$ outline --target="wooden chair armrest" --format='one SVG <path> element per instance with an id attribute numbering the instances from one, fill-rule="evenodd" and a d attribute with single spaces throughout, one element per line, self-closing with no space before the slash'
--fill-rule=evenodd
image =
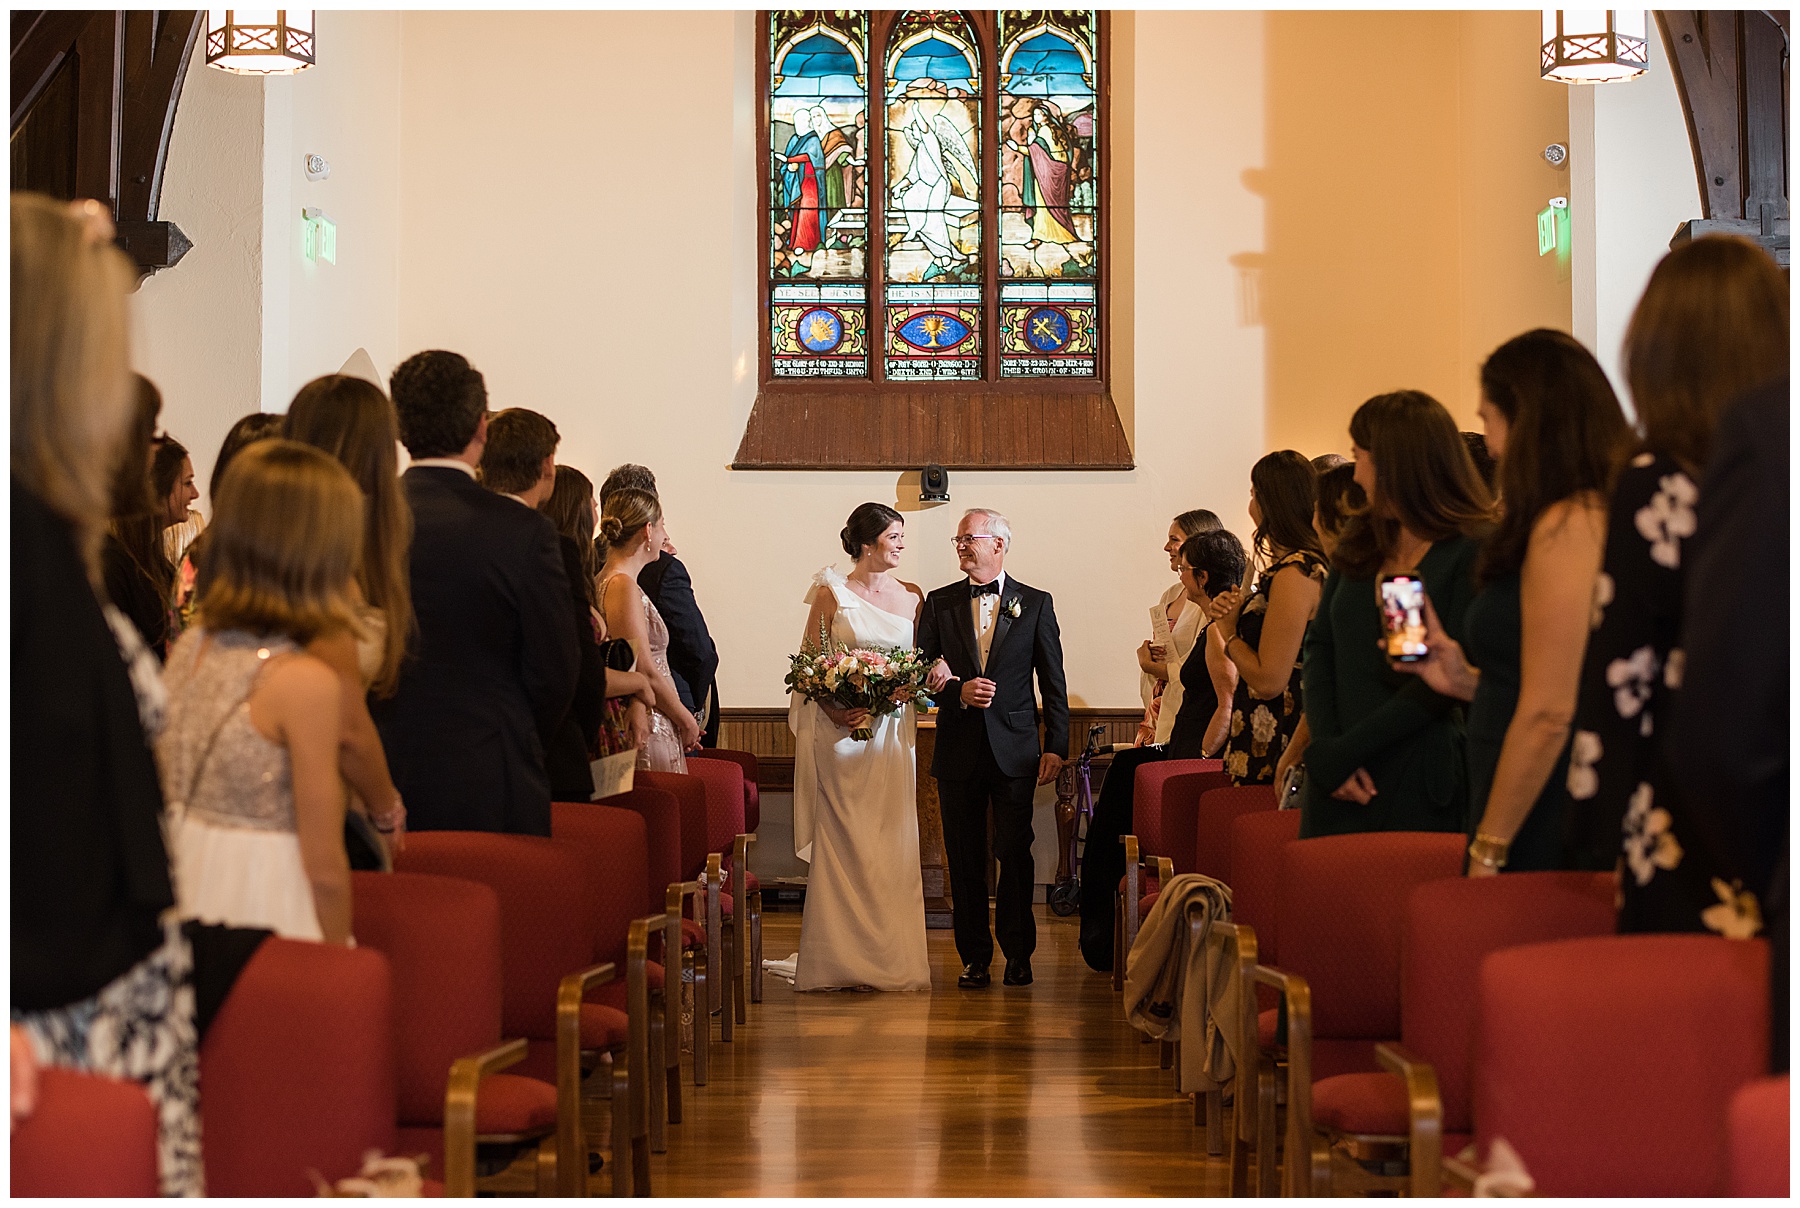
<path id="1" fill-rule="evenodd" d="M 475 1148 L 478 1089 L 483 1079 L 523 1060 L 528 1053 L 528 1041 L 519 1037 L 481 1053 L 456 1059 L 451 1066 L 447 1084 L 444 1119 L 445 1193 L 447 1197 L 473 1198 L 475 1191 Z"/>
<path id="2" fill-rule="evenodd" d="M 1383 1042 L 1376 1046 L 1375 1056 L 1382 1067 L 1402 1078 L 1407 1092 L 1409 1121 L 1411 1196 L 1437 1197 L 1442 1194 L 1442 1103 L 1434 1067 L 1400 1044 Z"/>
<path id="3" fill-rule="evenodd" d="M 1142 854 L 1139 838 L 1131 833 L 1120 837 L 1125 849 L 1125 886 L 1122 903 L 1126 922 L 1126 942 L 1130 943 L 1135 935 L 1137 925 L 1142 921 L 1137 918 L 1137 905 L 1142 895 L 1142 888 L 1140 871 Z M 1101 892 L 1113 892 L 1113 886 L 1100 887 Z"/>
<path id="4" fill-rule="evenodd" d="M 585 1135 L 581 1125 L 581 1005 L 587 994 L 596 987 L 614 980 L 616 969 L 613 963 L 607 962 L 566 976 L 559 981 L 556 1012 L 557 1168 L 558 1195 L 586 1196 L 586 1172 Z"/>
<path id="5" fill-rule="evenodd" d="M 1441 1171 L 1445 1187 L 1456 1194 L 1472 1197 L 1475 1184 L 1480 1172 L 1475 1165 L 1463 1159 L 1461 1155 L 1443 1157 L 1441 1164 Z"/>
<path id="6" fill-rule="evenodd" d="M 1317 1141 L 1311 1113 L 1311 1057 L 1312 1025 L 1310 1009 L 1310 986 L 1302 976 L 1260 964 L 1252 971 L 1255 983 L 1271 986 L 1281 993 L 1286 1010 L 1288 1086 L 1287 1103 L 1287 1155 L 1284 1162 L 1290 1196 L 1309 1197 L 1327 1194 L 1330 1184 L 1329 1150 Z"/>
<path id="7" fill-rule="evenodd" d="M 1167 885 L 1174 875 L 1172 861 L 1169 857 L 1158 856 L 1154 857 L 1156 874 L 1158 879 L 1159 889 Z"/>

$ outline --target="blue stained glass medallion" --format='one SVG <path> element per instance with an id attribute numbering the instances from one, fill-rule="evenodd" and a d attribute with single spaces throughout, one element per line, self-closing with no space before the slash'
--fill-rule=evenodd
<path id="1" fill-rule="evenodd" d="M 798 318 L 796 326 L 796 341 L 810 353 L 827 353 L 835 350 L 842 341 L 844 332 L 842 320 L 834 311 L 824 308 L 816 308 L 807 311 Z"/>
<path id="2" fill-rule="evenodd" d="M 955 315 L 942 311 L 930 311 L 912 316 L 898 328 L 897 335 L 912 347 L 926 351 L 941 351 L 955 348 L 974 334 L 971 326 Z"/>
<path id="3" fill-rule="evenodd" d="M 1068 316 L 1058 309 L 1047 307 L 1040 307 L 1032 311 L 1027 318 L 1026 331 L 1027 342 L 1037 351 L 1045 353 L 1061 351 L 1069 342 L 1071 326 Z"/>

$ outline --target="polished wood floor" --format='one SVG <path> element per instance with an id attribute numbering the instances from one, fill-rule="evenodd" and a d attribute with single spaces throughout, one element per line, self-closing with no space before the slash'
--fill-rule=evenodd
<path id="1" fill-rule="evenodd" d="M 1057 919 L 1040 906 L 1034 985 L 1013 989 L 999 984 L 978 993 L 955 988 L 960 967 L 949 930 L 928 933 L 935 987 L 931 994 L 797 993 L 780 977 L 765 978 L 765 997 L 730 1046 L 714 1043 L 710 1085 L 687 1089 L 687 1119 L 669 1129 L 669 1153 L 653 1158 L 654 1192 L 663 1196 L 1029 1196 L 1225 1195 L 1226 1165 L 1205 1155 L 1204 1131 L 1193 1127 L 1191 1101 L 1174 1093 L 1171 1074 L 1157 1069 L 1156 1046 L 1144 1045 L 1125 1021 L 1108 977 L 1088 970 L 1077 952 L 1075 920 Z M 766 956 L 783 958 L 798 949 L 799 913 L 765 914 Z"/>

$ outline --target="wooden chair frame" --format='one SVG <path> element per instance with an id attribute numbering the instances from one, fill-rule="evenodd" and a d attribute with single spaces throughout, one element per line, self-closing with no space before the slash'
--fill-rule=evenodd
<path id="1" fill-rule="evenodd" d="M 536 1139 L 539 1143 L 535 1161 L 536 1193 L 541 1199 L 554 1193 L 556 1182 L 557 1125 L 519 1134 L 478 1134 L 476 1129 L 479 1086 L 484 1079 L 522 1061 L 528 1053 L 528 1041 L 516 1037 L 484 1052 L 456 1059 L 451 1066 L 447 1083 L 443 1128 L 445 1197 L 472 1198 L 477 1192 L 476 1153 L 478 1144 L 521 1144 Z"/>
<path id="2" fill-rule="evenodd" d="M 682 1098 L 680 1084 L 680 1043 L 681 984 L 685 969 L 694 969 L 696 1008 L 692 1069 L 694 1086 L 706 1086 L 709 1074 L 710 1016 L 711 980 L 708 975 L 708 961 L 683 943 L 681 924 L 685 903 L 692 902 L 697 914 L 701 908 L 702 886 L 697 880 L 671 883 L 666 890 L 663 920 L 664 990 L 664 1032 L 671 1037 L 665 1056 L 666 1096 L 669 1122 L 678 1123 L 682 1120 Z"/>
<path id="3" fill-rule="evenodd" d="M 615 965 L 609 962 L 565 976 L 559 984 L 556 1013 L 557 1154 L 557 1194 L 564 1197 L 588 1195 L 588 1147 L 585 1127 L 581 1117 L 582 1091 L 580 1008 L 588 992 L 615 979 Z M 629 1076 L 643 1077 L 643 1071 L 628 1068 L 628 1062 L 615 1055 L 612 1072 L 614 1194 L 629 1193 L 629 1183 L 621 1191 L 620 1176 L 624 1164 L 617 1158 L 628 1150 L 635 1122 L 623 1108 L 629 1099 Z"/>
<path id="4" fill-rule="evenodd" d="M 1160 886 L 1165 885 L 1173 875 L 1172 859 L 1162 856 L 1144 857 L 1137 836 L 1128 834 L 1120 838 L 1126 849 L 1125 891 L 1111 890 L 1115 895 L 1115 931 L 1113 985 L 1115 991 L 1123 991 L 1127 955 L 1142 925 L 1139 908 L 1143 892 L 1142 872 L 1147 867 L 1152 868 Z"/>
<path id="5" fill-rule="evenodd" d="M 762 936 L 762 891 L 748 889 L 748 848 L 756 839 L 755 833 L 742 833 L 734 837 L 730 878 L 733 915 L 727 922 L 722 915 L 722 881 L 713 878 L 715 870 L 724 877 L 722 858 L 717 855 L 709 857 L 707 879 L 709 937 L 713 918 L 719 917 L 736 954 L 748 955 L 749 972 L 741 968 L 739 955 L 732 958 L 727 978 L 731 985 L 736 1024 L 746 1024 L 744 982 L 748 984 L 748 1001 L 754 1004 L 763 1001 Z M 720 985 L 720 997 L 724 997 L 725 985 Z"/>

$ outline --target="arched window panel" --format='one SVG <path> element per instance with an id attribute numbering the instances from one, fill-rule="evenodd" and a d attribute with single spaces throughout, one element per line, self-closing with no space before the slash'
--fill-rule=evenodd
<path id="1" fill-rule="evenodd" d="M 983 262 L 981 100 L 980 50 L 968 18 L 957 12 L 914 9 L 899 15 L 889 35 L 885 61 L 887 198 L 885 264 L 885 375 L 892 380 L 980 380 L 983 376 Z"/>
<path id="2" fill-rule="evenodd" d="M 998 14 L 1000 356 L 1002 377 L 1093 377 L 1099 372 L 1099 294 L 1101 242 L 1099 120 L 1097 78 L 1097 13 L 1078 10 L 1010 10 Z"/>
<path id="3" fill-rule="evenodd" d="M 869 203 L 868 12 L 787 10 L 770 13 L 769 145 L 771 154 L 769 246 L 771 370 L 778 377 L 867 377 L 869 370 L 868 311 Z"/>

